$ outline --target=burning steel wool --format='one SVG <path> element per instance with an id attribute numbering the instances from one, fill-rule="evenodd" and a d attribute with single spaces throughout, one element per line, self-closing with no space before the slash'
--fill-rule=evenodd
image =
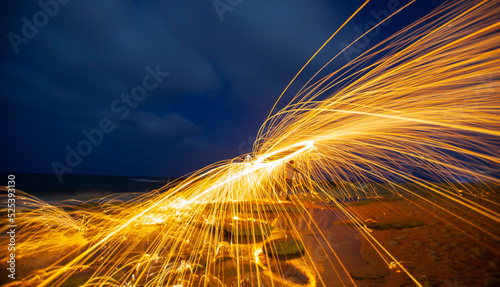
<path id="1" fill-rule="evenodd" d="M 22 205 L 16 219 L 19 229 L 16 245 L 21 278 L 6 286 L 331 286 L 360 284 L 339 256 L 335 234 L 327 235 L 317 217 L 318 211 L 330 212 L 359 235 L 381 258 L 385 269 L 398 274 L 413 284 L 422 286 L 431 279 L 414 274 L 410 263 L 391 254 L 391 248 L 378 240 L 373 230 L 387 228 L 376 218 L 363 218 L 349 201 L 361 199 L 381 200 L 387 198 L 405 200 L 431 213 L 457 230 L 466 226 L 480 235 L 469 239 L 478 241 L 487 252 L 500 257 L 498 246 L 500 226 L 499 202 L 493 186 L 500 184 L 500 180 L 485 171 L 500 169 L 499 145 L 500 141 L 500 54 L 500 1 L 457 1 L 446 3 L 422 19 L 380 43 L 342 68 L 322 77 L 312 77 L 283 109 L 269 116 L 260 129 L 251 154 L 213 164 L 151 192 L 130 200 L 117 195 L 78 205 L 51 205 L 27 194 L 17 193 L 17 199 Z M 2 262 L 7 262 L 9 254 L 2 249 Z"/>

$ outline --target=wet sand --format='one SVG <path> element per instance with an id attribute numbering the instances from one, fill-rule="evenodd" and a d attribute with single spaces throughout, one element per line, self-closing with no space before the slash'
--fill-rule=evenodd
<path id="1" fill-rule="evenodd" d="M 424 205 L 416 200 L 402 199 L 393 201 L 383 201 L 362 205 L 349 207 L 350 212 L 367 222 L 375 222 L 382 224 L 422 221 L 423 225 L 409 228 L 391 228 L 384 230 L 372 229 L 371 235 L 399 261 L 408 272 L 424 286 L 452 286 L 456 287 L 475 286 L 500 286 L 500 241 L 494 239 L 500 237 L 498 224 L 465 208 L 460 208 L 446 201 L 436 199 L 432 200 L 433 205 L 428 203 Z M 399 268 L 389 268 L 387 262 L 391 262 L 392 258 L 386 258 L 387 263 L 381 258 L 368 239 L 355 232 L 358 236 L 352 235 L 352 241 L 361 240 L 361 253 L 365 265 L 359 265 L 359 261 L 347 258 L 350 252 L 353 258 L 358 258 L 358 252 L 352 251 L 346 252 L 345 266 L 358 286 L 413 286 L 417 285 Z M 348 240 L 349 250 L 354 249 L 358 244 Z M 496 203 L 500 202 L 498 198 L 491 196 L 487 199 Z M 499 212 L 497 204 L 493 203 L 488 207 Z M 339 232 L 340 239 L 351 234 Z M 476 227 L 461 219 L 471 220 Z M 318 217 L 318 223 L 325 219 L 321 219 L 327 215 Z M 482 200 L 470 197 L 470 201 Z M 451 216 L 450 212 L 460 217 Z"/>
<path id="2" fill-rule="evenodd" d="M 335 222 L 345 218 L 335 210 L 313 208 L 308 210 L 315 222 L 315 224 L 310 221 L 302 220 L 296 224 L 307 250 L 314 263 L 321 275 L 321 279 L 326 286 L 354 286 L 348 274 L 349 270 L 355 270 L 365 265 L 361 252 L 362 241 L 358 232 L 341 225 L 335 224 Z"/>
<path id="3" fill-rule="evenodd" d="M 397 222 L 422 222 L 422 226 L 380 229 L 373 228 L 370 234 L 417 280 L 424 286 L 445 286 L 449 287 L 482 286 L 500 286 L 500 241 L 493 238 L 500 237 L 500 227 L 496 223 L 466 208 L 460 208 L 446 201 L 435 199 L 425 204 L 416 200 L 387 198 L 372 201 L 347 204 L 346 208 L 364 222 L 368 223 L 389 224 Z M 293 223 L 304 243 L 308 256 L 290 260 L 298 263 L 311 258 L 322 279 L 317 278 L 317 286 L 413 286 L 417 285 L 399 268 L 388 268 L 393 259 L 388 258 L 384 261 L 374 248 L 373 243 L 354 228 L 345 225 L 347 218 L 333 205 L 328 207 L 312 204 L 307 206 L 305 213 L 296 213 Z M 486 198 L 490 203 L 480 202 L 481 205 L 497 212 L 500 201 L 498 197 L 490 196 Z M 284 275 L 289 278 L 300 275 L 286 271 Z M 471 220 L 476 226 L 472 225 L 461 219 Z M 306 213 L 311 214 L 313 219 L 308 221 Z M 474 202 L 482 199 L 466 198 Z M 459 218 L 450 214 L 457 214 Z"/>

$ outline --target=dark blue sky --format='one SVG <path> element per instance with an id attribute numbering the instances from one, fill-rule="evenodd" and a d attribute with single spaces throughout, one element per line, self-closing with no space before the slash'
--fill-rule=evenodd
<path id="1" fill-rule="evenodd" d="M 132 175 L 141 176 L 180 176 L 217 161 L 233 157 L 250 150 L 251 142 L 281 92 L 299 69 L 344 21 L 361 5 L 364 1 L 252 0 L 213 1 L 121 0 L 100 1 L 94 0 L 43 0 L 39 1 L 2 1 L 0 24 L 1 36 L 0 107 L 3 118 L 0 125 L 2 131 L 0 172 L 54 173 L 54 169 L 70 174 Z M 409 1 L 399 0 L 374 0 L 330 43 L 298 80 L 302 84 L 345 44 L 354 40 L 358 33 L 385 16 L 385 11 L 401 7 Z M 330 69 L 337 68 L 378 41 L 409 24 L 437 5 L 439 1 L 418 1 L 382 27 L 332 64 Z M 100 128 L 100 122 L 108 133 L 92 131 L 94 144 L 81 132 Z M 284 96 L 285 101 L 293 96 L 293 90 Z M 136 96 L 135 100 L 121 94 Z M 74 152 L 85 156 L 69 155 Z"/>

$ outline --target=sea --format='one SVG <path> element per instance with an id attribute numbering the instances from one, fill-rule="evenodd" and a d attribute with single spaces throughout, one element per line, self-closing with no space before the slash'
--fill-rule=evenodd
<path id="1" fill-rule="evenodd" d="M 0 186 L 8 185 L 8 175 L 15 175 L 15 188 L 46 201 L 58 201 L 70 199 L 86 200 L 92 198 L 97 198 L 112 194 L 121 193 L 139 194 L 146 193 L 159 188 L 176 179 L 174 178 L 141 177 L 125 176 L 80 175 L 64 175 L 63 181 L 59 181 L 56 175 L 52 174 L 0 173 Z"/>

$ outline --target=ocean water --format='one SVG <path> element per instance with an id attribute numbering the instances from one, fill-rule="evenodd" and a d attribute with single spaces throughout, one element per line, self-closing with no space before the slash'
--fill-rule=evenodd
<path id="1" fill-rule="evenodd" d="M 80 175 L 65 175 L 61 183 L 54 174 L 20 174 L 12 173 L 15 177 L 16 188 L 39 198 L 43 200 L 56 201 L 73 198 L 83 200 L 107 195 L 117 193 L 145 193 L 161 187 L 174 179 L 168 178 L 130 177 L 112 176 Z M 8 177 L 9 174 L 0 173 L 0 185 L 7 185 Z"/>

